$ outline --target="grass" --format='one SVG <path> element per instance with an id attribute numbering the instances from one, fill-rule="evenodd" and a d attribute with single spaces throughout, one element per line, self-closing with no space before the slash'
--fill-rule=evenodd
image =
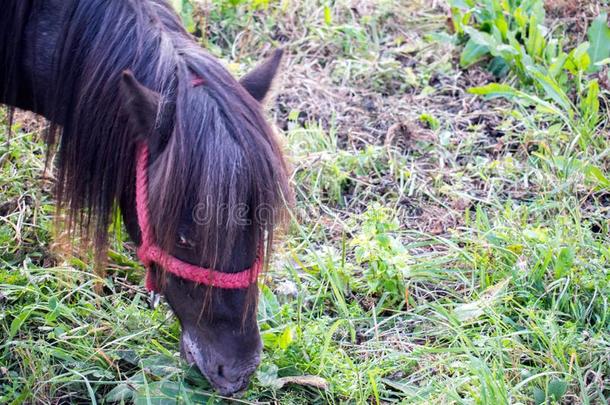
<path id="1" fill-rule="evenodd" d="M 288 59 L 268 114 L 282 132 L 293 167 L 297 200 L 292 223 L 278 251 L 261 294 L 259 320 L 265 346 L 262 364 L 242 403 L 441 403 L 470 404 L 547 403 L 606 404 L 610 399 L 610 221 L 608 101 L 607 71 L 579 76 L 576 87 L 585 89 L 595 77 L 600 82 L 599 119 L 585 144 L 577 136 L 581 115 L 576 111 L 567 123 L 546 110 L 522 103 L 520 98 L 485 100 L 467 91 L 499 81 L 552 104 L 537 82 L 521 82 L 516 74 L 495 79 L 480 63 L 463 69 L 458 66 L 464 43 L 447 31 L 448 6 L 417 0 L 408 2 L 364 1 L 351 8 L 347 1 L 244 1 L 230 2 L 214 0 L 207 11 L 184 9 L 193 28 L 197 25 L 204 44 L 238 74 L 249 69 L 272 44 L 286 46 Z M 15 125 L 9 150 L 0 151 L 0 403 L 221 403 L 206 381 L 178 358 L 179 326 L 165 303 L 150 311 L 132 246 L 119 232 L 110 252 L 109 278 L 102 280 L 110 294 L 96 296 L 90 258 L 60 254 L 61 236 L 54 233 L 50 174 L 46 172 L 39 124 L 23 114 Z M 570 3 L 549 2 L 551 34 L 577 46 L 587 33 L 564 22 L 576 13 L 587 22 L 601 12 L 593 1 L 574 11 Z M 581 95 L 568 91 L 570 103 Z"/>

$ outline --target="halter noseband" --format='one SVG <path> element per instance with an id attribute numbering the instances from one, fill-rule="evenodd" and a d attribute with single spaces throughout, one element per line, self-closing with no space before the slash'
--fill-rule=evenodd
<path id="1" fill-rule="evenodd" d="M 262 269 L 262 263 L 259 255 L 251 268 L 237 273 L 225 273 L 184 262 L 164 251 L 156 244 L 148 207 L 148 170 L 149 150 L 146 142 L 140 141 L 136 147 L 136 205 L 137 217 L 141 233 L 141 243 L 137 253 L 139 258 L 147 269 L 146 280 L 146 289 L 151 292 L 160 292 L 152 273 L 152 266 L 154 262 L 164 269 L 179 277 L 199 284 L 226 289 L 244 289 L 257 282 L 258 276 Z M 195 78 L 192 83 L 195 88 L 203 84 L 203 79 Z"/>

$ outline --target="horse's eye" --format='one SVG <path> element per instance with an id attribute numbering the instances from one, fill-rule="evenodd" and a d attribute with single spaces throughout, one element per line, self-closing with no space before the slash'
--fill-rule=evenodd
<path id="1" fill-rule="evenodd" d="M 195 245 L 193 241 L 189 240 L 186 236 L 180 234 L 178 238 L 177 245 L 182 248 L 186 249 L 190 249 L 194 248 Z"/>

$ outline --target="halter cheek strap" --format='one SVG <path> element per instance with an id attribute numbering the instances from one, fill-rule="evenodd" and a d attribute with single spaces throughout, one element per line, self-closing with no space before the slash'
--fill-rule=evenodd
<path id="1" fill-rule="evenodd" d="M 155 263 L 163 268 L 179 277 L 199 284 L 226 289 L 244 289 L 257 282 L 258 277 L 263 267 L 259 256 L 252 268 L 236 273 L 225 273 L 210 269 L 196 266 L 182 261 L 164 251 L 156 244 L 148 207 L 148 166 L 149 152 L 148 147 L 143 141 L 137 144 L 136 179 L 136 208 L 138 221 L 141 232 L 141 244 L 138 250 L 138 257 L 147 269 L 146 282 L 146 287 L 148 291 L 160 292 L 152 273 L 152 265 Z"/>

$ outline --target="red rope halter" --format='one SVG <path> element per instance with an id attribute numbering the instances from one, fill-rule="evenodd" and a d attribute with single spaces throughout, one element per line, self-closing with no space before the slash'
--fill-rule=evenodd
<path id="1" fill-rule="evenodd" d="M 136 181 L 136 208 L 138 221 L 141 232 L 141 244 L 138 250 L 138 256 L 147 269 L 146 282 L 146 287 L 148 291 L 160 292 L 152 275 L 152 264 L 156 263 L 166 270 L 184 279 L 209 286 L 227 289 L 244 289 L 256 282 L 263 266 L 259 256 L 252 268 L 236 273 L 225 273 L 184 262 L 162 250 L 156 243 L 148 209 L 148 162 L 149 154 L 148 147 L 143 141 L 137 144 Z"/>

